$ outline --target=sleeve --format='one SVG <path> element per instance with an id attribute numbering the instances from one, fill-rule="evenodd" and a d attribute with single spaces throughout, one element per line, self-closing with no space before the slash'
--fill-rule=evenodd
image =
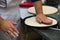
<path id="1" fill-rule="evenodd" d="M 31 0 L 31 2 L 35 2 L 39 0 Z"/>

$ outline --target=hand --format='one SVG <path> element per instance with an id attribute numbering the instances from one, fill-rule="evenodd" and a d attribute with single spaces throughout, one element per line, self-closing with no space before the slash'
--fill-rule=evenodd
<path id="1" fill-rule="evenodd" d="M 52 20 L 48 19 L 44 14 L 38 14 L 36 17 L 37 22 L 47 24 L 52 24 Z"/>
<path id="2" fill-rule="evenodd" d="M 1 26 L 1 30 L 5 32 L 5 34 L 9 35 L 8 36 L 16 38 L 17 37 L 19 32 L 18 31 L 14 26 L 14 24 L 17 24 L 15 22 L 8 20 L 4 20 L 3 22 L 2 20 Z"/>

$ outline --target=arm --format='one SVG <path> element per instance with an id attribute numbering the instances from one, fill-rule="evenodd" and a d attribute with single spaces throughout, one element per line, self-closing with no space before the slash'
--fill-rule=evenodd
<path id="1" fill-rule="evenodd" d="M 43 13 L 42 8 L 42 0 L 31 0 L 33 3 L 35 7 L 37 15 L 38 14 L 42 14 Z"/>
<path id="2" fill-rule="evenodd" d="M 35 2 L 34 3 L 34 4 L 36 11 L 37 14 L 42 14 L 43 13 L 42 6 L 42 0 L 40 0 Z"/>
<path id="3" fill-rule="evenodd" d="M 42 0 L 31 0 L 34 4 L 36 12 L 37 13 L 36 18 L 37 22 L 47 24 L 52 24 L 52 20 L 48 19 L 43 13 L 42 4 Z"/>
<path id="4" fill-rule="evenodd" d="M 1 25 L 4 20 L 4 19 L 0 17 L 0 27 Z"/>

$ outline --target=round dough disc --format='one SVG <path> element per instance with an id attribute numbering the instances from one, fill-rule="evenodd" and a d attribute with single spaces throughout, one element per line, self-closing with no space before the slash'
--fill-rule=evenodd
<path id="1" fill-rule="evenodd" d="M 31 17 L 26 19 L 24 20 L 26 21 L 24 21 L 26 25 L 36 27 L 47 27 L 52 26 L 57 24 L 57 20 L 53 19 L 54 18 L 46 17 L 52 20 L 53 21 L 52 24 L 48 25 L 44 24 L 41 24 L 36 21 L 36 17 Z"/>
<path id="2" fill-rule="evenodd" d="M 58 10 L 58 9 L 54 7 L 50 6 L 42 6 L 43 10 L 43 12 L 45 15 L 49 15 L 54 14 L 59 11 Z M 28 7 L 28 12 L 31 13 L 36 14 L 35 9 L 34 7 L 30 7 L 29 9 Z"/>

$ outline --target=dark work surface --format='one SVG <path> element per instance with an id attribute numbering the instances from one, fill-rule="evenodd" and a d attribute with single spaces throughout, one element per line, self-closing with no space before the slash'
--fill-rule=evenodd
<path id="1" fill-rule="evenodd" d="M 41 35 L 44 37 L 42 38 L 45 38 L 47 40 L 60 40 L 60 31 L 51 29 L 43 30 L 38 29 L 34 28 L 31 29 L 33 29 Z"/>
<path id="2" fill-rule="evenodd" d="M 42 38 L 45 38 L 47 40 L 60 40 L 60 30 L 51 29 L 52 28 L 45 29 L 33 28 L 32 29 L 34 30 L 38 33 L 44 37 Z M 59 29 L 60 29 L 60 13 L 54 15 L 50 15 L 53 17 L 59 22 L 57 26 L 58 28 Z"/>
<path id="3" fill-rule="evenodd" d="M 34 30 L 35 31 L 40 35 L 46 40 L 60 40 L 60 30 L 49 29 L 51 28 L 46 29 L 36 28 L 34 28 L 30 27 L 32 30 L 33 31 Z M 55 26 L 59 28 L 58 29 L 60 28 L 60 20 L 59 16 L 60 18 L 60 13 L 58 13 L 54 15 L 49 15 L 54 18 L 59 22 L 57 26 Z M 52 27 L 53 27 L 53 26 L 52 25 Z M 28 28 L 29 28 L 29 27 L 28 27 Z"/>

